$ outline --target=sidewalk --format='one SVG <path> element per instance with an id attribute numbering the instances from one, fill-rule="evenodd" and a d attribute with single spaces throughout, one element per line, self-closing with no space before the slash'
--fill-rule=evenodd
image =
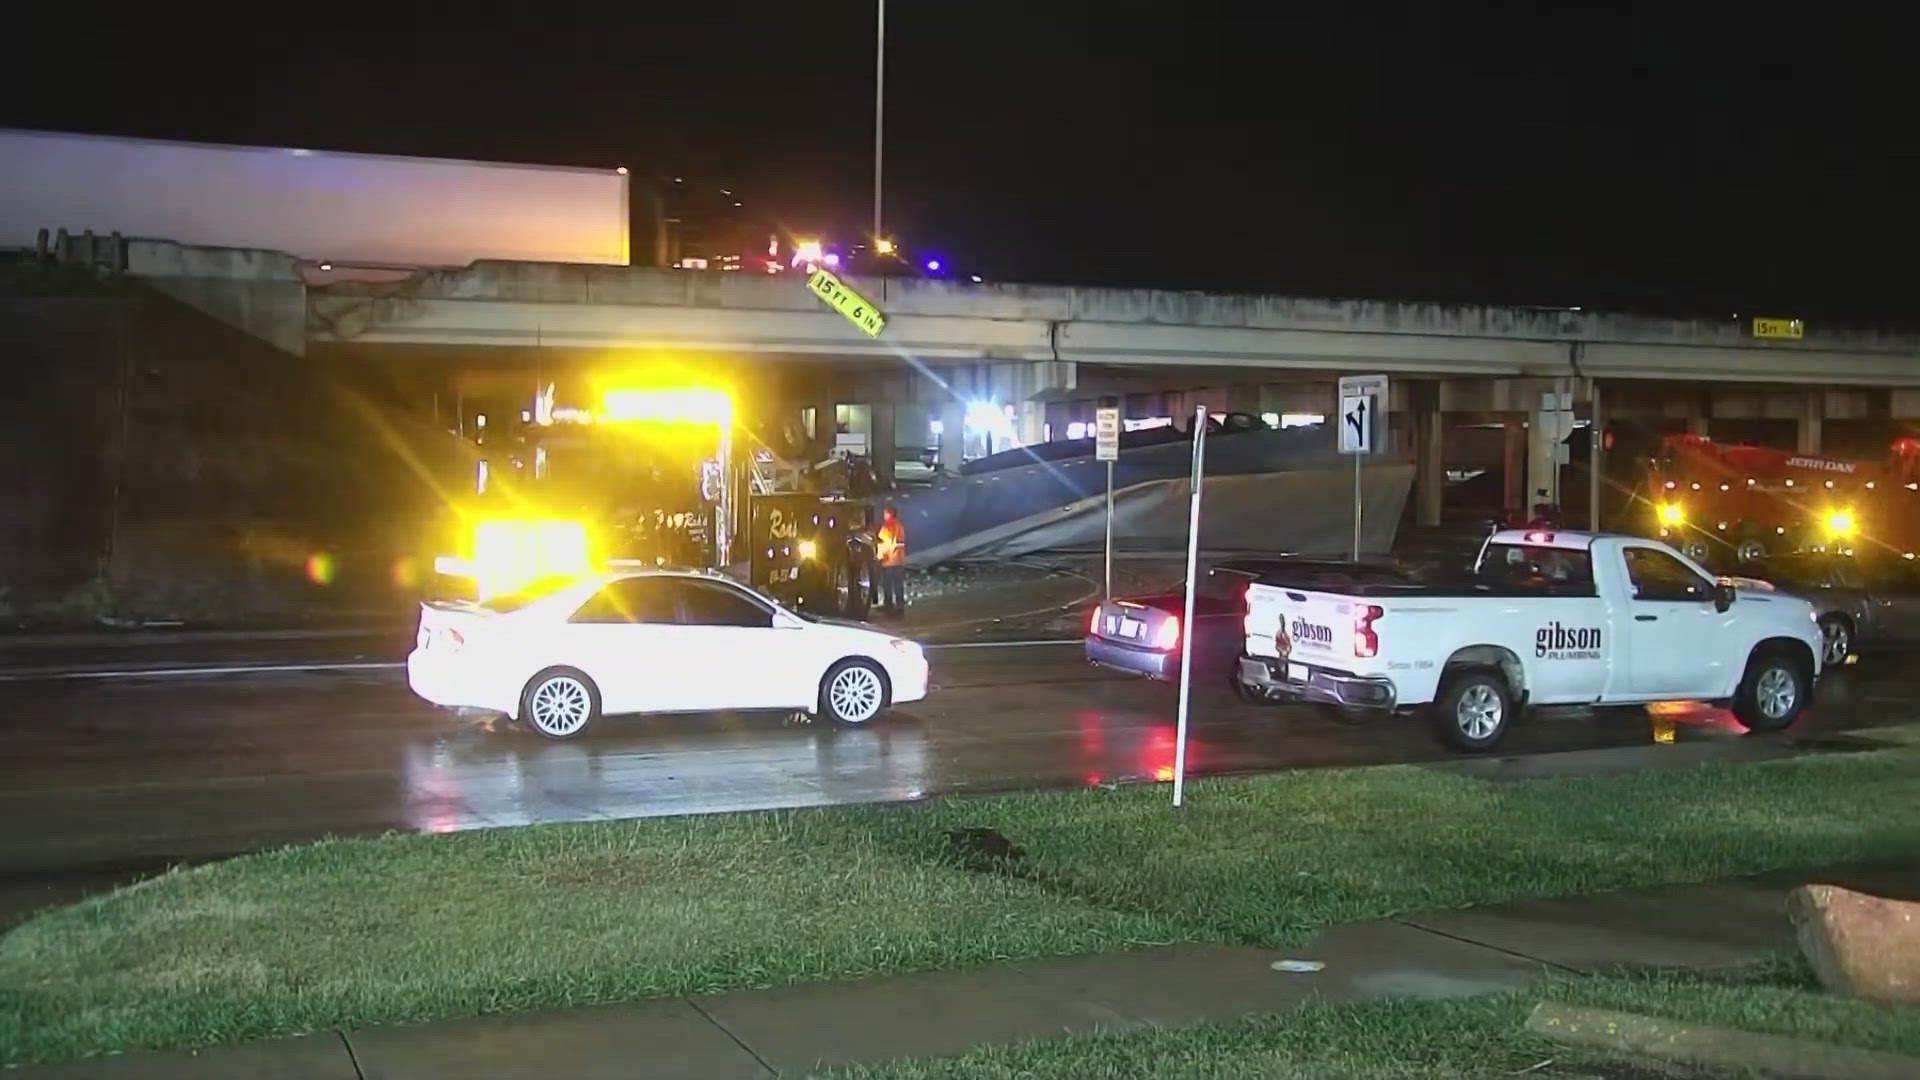
<path id="1" fill-rule="evenodd" d="M 1796 885 L 1815 880 L 1907 899 L 1920 899 L 1920 864 L 1906 862 L 1775 873 L 1703 884 L 1422 914 L 1329 929 L 1309 947 L 1286 952 L 1234 947 L 1176 947 L 611 1006 L 324 1033 L 200 1051 L 126 1055 L 10 1072 L 21 1080 L 93 1080 L 273 1077 L 289 1080 L 550 1079 L 796 1077 L 826 1065 L 955 1054 L 978 1045 L 1151 1025 L 1181 1025 L 1285 1009 L 1315 999 L 1338 1002 L 1383 997 L 1442 998 L 1521 989 L 1551 971 L 1589 972 L 1638 967 L 1722 968 L 1757 961 L 1794 947 L 1783 898 Z M 1298 974 L 1275 969 L 1277 960 L 1319 960 L 1321 971 Z"/>

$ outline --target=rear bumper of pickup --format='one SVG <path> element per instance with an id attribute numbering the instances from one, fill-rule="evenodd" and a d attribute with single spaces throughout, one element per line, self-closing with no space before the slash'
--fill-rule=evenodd
<path id="1" fill-rule="evenodd" d="M 1244 655 L 1239 662 L 1239 678 L 1243 684 L 1272 699 L 1308 701 L 1354 708 L 1390 711 L 1397 706 L 1397 693 L 1393 682 L 1385 677 L 1360 675 L 1313 665 Z"/>

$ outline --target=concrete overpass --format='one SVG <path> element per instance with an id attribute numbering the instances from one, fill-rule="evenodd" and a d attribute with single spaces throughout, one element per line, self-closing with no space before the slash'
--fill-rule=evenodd
<path id="1" fill-rule="evenodd" d="M 409 355 L 632 350 L 749 358 L 768 365 L 832 365 L 843 374 L 820 394 L 815 422 L 830 423 L 835 403 L 862 402 L 875 446 L 893 439 L 897 406 L 939 420 L 941 455 L 957 465 L 964 399 L 1007 404 L 1022 442 L 1060 436 L 1068 423 L 1090 419 L 1095 398 L 1119 397 L 1131 416 L 1180 415 L 1202 400 L 1214 408 L 1255 412 L 1330 412 L 1332 379 L 1341 373 L 1386 372 L 1396 376 L 1393 406 L 1400 445 L 1422 461 L 1422 518 L 1437 517 L 1442 432 L 1452 416 L 1506 424 L 1508 475 L 1529 474 L 1526 494 L 1511 490 L 1508 501 L 1560 501 L 1550 412 L 1576 411 L 1596 429 L 1622 414 L 1676 419 L 1701 432 L 1718 422 L 1791 423 L 1796 448 L 1817 453 L 1827 428 L 1863 420 L 1920 419 L 1920 335 L 1810 324 L 1800 340 L 1756 339 L 1752 331 L 1751 313 L 1711 320 L 1684 320 L 1562 310 L 899 279 L 854 280 L 889 319 L 879 338 L 869 338 L 811 296 L 797 273 L 774 276 L 548 263 L 479 262 L 460 268 L 337 270 L 277 253 L 134 240 L 124 254 L 127 271 L 294 352 L 372 351 L 403 364 Z"/>
<path id="2" fill-rule="evenodd" d="M 630 267 L 484 262 L 462 268 L 425 270 L 395 283 L 342 282 L 309 288 L 307 338 L 314 342 L 668 349 L 952 361 L 1180 365 L 1302 371 L 1363 370 L 1425 376 L 1536 377 L 1734 381 L 1920 387 L 1920 336 L 1811 326 L 1800 341 L 1757 340 L 1746 320 L 1689 321 L 1555 310 L 896 279 L 854 281 L 888 316 L 887 330 L 872 340 L 817 302 L 796 275 L 762 276 Z"/>

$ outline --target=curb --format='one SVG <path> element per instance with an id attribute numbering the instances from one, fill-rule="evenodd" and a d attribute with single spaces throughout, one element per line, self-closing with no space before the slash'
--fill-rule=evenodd
<path id="1" fill-rule="evenodd" d="M 1774 1035 L 1686 1023 L 1627 1013 L 1543 1001 L 1531 1011 L 1524 1029 L 1551 1041 L 1623 1054 L 1639 1054 L 1716 1068 L 1731 1068 L 1819 1080 L 1907 1080 L 1920 1074 L 1920 1058 Z"/>
<path id="2" fill-rule="evenodd" d="M 253 630 L 225 629 L 188 630 L 184 629 L 0 634 L 0 650 L 9 647 L 40 647 L 147 646 L 245 641 L 285 641 L 345 639 L 408 632 L 411 624 L 392 623 L 328 628 L 290 628 Z"/>

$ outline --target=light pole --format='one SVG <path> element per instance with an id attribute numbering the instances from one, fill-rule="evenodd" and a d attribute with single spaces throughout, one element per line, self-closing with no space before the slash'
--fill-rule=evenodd
<path id="1" fill-rule="evenodd" d="M 877 0 L 876 70 L 874 122 L 873 217 L 873 235 L 877 246 L 883 236 L 882 227 L 883 223 L 882 208 L 883 142 L 886 0 Z"/>

